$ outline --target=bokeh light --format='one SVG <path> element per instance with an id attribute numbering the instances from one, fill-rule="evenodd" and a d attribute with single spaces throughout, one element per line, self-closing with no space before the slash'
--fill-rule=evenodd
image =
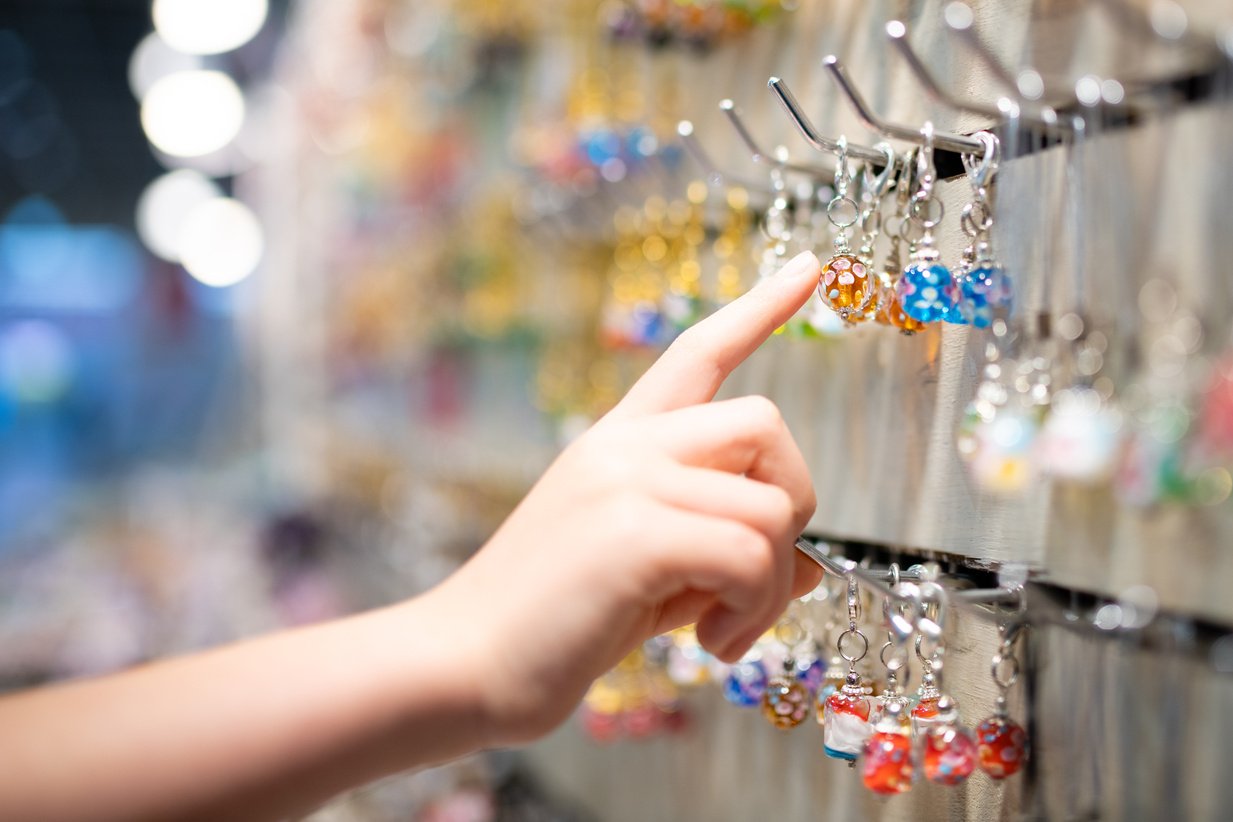
<path id="1" fill-rule="evenodd" d="M 159 150 L 174 157 L 198 157 L 218 151 L 231 143 L 242 128 L 245 116 L 245 102 L 241 90 L 227 74 L 215 71 L 184 71 L 171 74 L 155 82 L 141 103 L 141 122 L 148 138 Z"/>
<path id="2" fill-rule="evenodd" d="M 203 61 L 200 56 L 185 53 L 173 48 L 156 32 L 152 32 L 139 43 L 130 58 L 128 76 L 129 85 L 135 97 L 139 100 L 143 99 L 157 81 L 173 73 L 203 69 Z"/>
<path id="3" fill-rule="evenodd" d="M 203 284 L 215 287 L 227 287 L 240 282 L 255 271 L 264 253 L 264 233 L 258 219 L 247 206 L 233 199 L 222 198 L 209 201 L 194 209 L 187 219 L 180 235 L 180 251 L 182 263 L 190 275 Z"/>
<path id="4" fill-rule="evenodd" d="M 153 19 L 156 30 L 170 46 L 185 53 L 202 55 L 215 54 L 231 51 L 247 43 L 260 31 L 268 15 L 268 0 L 156 0 L 153 4 Z"/>
<path id="5" fill-rule="evenodd" d="M 22 403 L 41 404 L 55 402 L 63 396 L 71 384 L 73 371 L 73 356 L 70 341 L 56 326 L 44 321 L 29 320 L 16 323 L 0 331 L 0 383 L 8 393 Z"/>
<path id="6" fill-rule="evenodd" d="M 197 171 L 182 169 L 166 174 L 152 182 L 144 191 L 138 203 L 136 217 L 137 231 L 143 242 L 154 254 L 170 262 L 181 262 L 181 239 L 185 224 L 191 214 L 206 202 L 220 198 L 223 194 L 212 181 Z"/>

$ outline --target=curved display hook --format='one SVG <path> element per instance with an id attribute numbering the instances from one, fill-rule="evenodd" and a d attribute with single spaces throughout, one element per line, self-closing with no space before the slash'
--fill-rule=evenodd
<path id="1" fill-rule="evenodd" d="M 820 151 L 836 154 L 841 150 L 838 142 L 822 135 L 811 122 L 786 84 L 781 78 L 771 77 L 768 82 L 769 87 L 803 136 L 809 144 Z M 847 157 L 865 161 L 881 167 L 886 167 L 888 163 L 887 152 L 858 145 L 849 144 L 846 148 Z"/>
<path id="2" fill-rule="evenodd" d="M 944 18 L 948 29 L 958 36 L 964 43 L 986 66 L 999 82 L 1014 94 L 1014 99 L 1005 98 L 999 102 L 999 107 L 1029 124 L 1063 132 L 1070 132 L 1076 129 L 1068 122 L 1060 117 L 1053 107 L 1037 103 L 1045 93 L 1044 82 L 1039 72 L 1029 67 L 1016 74 L 1006 67 L 994 52 L 977 33 L 973 25 L 974 15 L 970 7 L 958 0 L 947 5 L 944 11 Z"/>
<path id="3" fill-rule="evenodd" d="M 851 81 L 837 56 L 829 55 L 823 59 L 823 65 L 849 101 L 858 116 L 867 127 L 889 138 L 901 140 L 919 145 L 923 144 L 923 138 L 919 130 L 885 121 L 872 112 L 863 97 Z M 936 132 L 933 137 L 933 145 L 938 148 L 962 154 L 983 153 L 984 147 L 978 140 L 966 136 L 943 132 Z"/>
<path id="4" fill-rule="evenodd" d="M 703 169 L 712 183 L 719 185 L 726 184 L 738 186 L 763 194 L 770 194 L 770 190 L 766 186 L 726 173 L 717 166 L 698 140 L 692 122 L 687 120 L 683 120 L 678 123 L 677 132 L 686 150 Z"/>
<path id="5" fill-rule="evenodd" d="M 993 118 L 1000 118 L 1005 114 L 1001 108 L 976 101 L 961 100 L 943 87 L 929 71 L 909 42 L 906 27 L 902 22 L 896 20 L 888 23 L 885 28 L 888 39 L 896 48 L 928 96 L 937 102 L 956 110 Z"/>
<path id="6" fill-rule="evenodd" d="M 719 107 L 736 130 L 742 141 L 751 153 L 753 160 L 757 163 L 768 163 L 791 171 L 828 179 L 835 174 L 833 170 L 817 166 L 799 163 L 788 160 L 781 162 L 773 153 L 764 151 L 757 143 L 741 116 L 734 103 L 731 99 L 724 99 L 719 103 Z"/>

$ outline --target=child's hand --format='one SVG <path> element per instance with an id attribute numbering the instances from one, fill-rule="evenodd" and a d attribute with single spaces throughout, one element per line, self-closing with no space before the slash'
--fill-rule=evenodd
<path id="1" fill-rule="evenodd" d="M 528 739 L 548 731 L 568 715 L 591 682 L 649 636 L 695 621 L 701 644 L 723 660 L 736 661 L 775 620 L 791 597 L 802 595 L 818 583 L 821 571 L 794 551 L 793 542 L 813 514 L 816 502 L 806 465 L 774 404 L 758 396 L 711 403 L 725 377 L 812 295 L 820 273 L 817 259 L 807 252 L 790 261 L 778 275 L 683 334 L 613 410 L 560 456 L 513 514 L 471 562 L 432 595 L 449 630 L 462 632 L 480 682 L 482 707 L 499 743 Z"/>

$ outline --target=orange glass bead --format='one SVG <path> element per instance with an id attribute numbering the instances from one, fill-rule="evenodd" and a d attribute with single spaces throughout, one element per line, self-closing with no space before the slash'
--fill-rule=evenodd
<path id="1" fill-rule="evenodd" d="M 762 712 L 766 719 L 777 728 L 786 730 L 797 726 L 807 717 L 812 697 L 807 686 L 800 681 L 778 677 L 769 683 L 762 699 Z"/>
<path id="2" fill-rule="evenodd" d="M 879 291 L 879 308 L 877 316 L 877 320 L 880 324 L 892 326 L 899 329 L 904 335 L 911 335 L 925 328 L 927 324 L 909 316 L 903 309 L 900 299 L 892 282 L 883 274 Z"/>
<path id="3" fill-rule="evenodd" d="M 818 290 L 820 296 L 824 303 L 843 319 L 850 322 L 860 322 L 873 302 L 877 289 L 877 282 L 868 262 L 853 254 L 838 254 L 828 260 L 822 270 Z"/>

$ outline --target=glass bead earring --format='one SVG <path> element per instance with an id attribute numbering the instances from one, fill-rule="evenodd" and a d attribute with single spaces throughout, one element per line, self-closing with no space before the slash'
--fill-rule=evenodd
<path id="1" fill-rule="evenodd" d="M 876 285 L 871 262 L 850 249 L 850 231 L 860 218 L 860 209 L 857 203 L 849 194 L 851 179 L 846 153 L 846 138 L 839 137 L 838 163 L 835 174 L 835 195 L 827 207 L 828 218 L 836 230 L 833 254 L 822 267 L 818 292 L 823 302 L 843 320 L 852 324 L 863 320 L 875 297 Z"/>
<path id="2" fill-rule="evenodd" d="M 861 185 L 859 225 L 861 234 L 860 246 L 857 253 L 858 258 L 869 261 L 870 280 L 869 285 L 873 292 L 868 309 L 856 321 L 877 320 L 880 313 L 881 301 L 884 291 L 876 266 L 876 246 L 883 229 L 883 204 L 887 193 L 893 184 L 899 159 L 888 143 L 879 143 L 877 147 L 885 156 L 882 171 L 875 173 L 874 166 L 867 164 L 862 167 L 860 174 Z"/>
<path id="3" fill-rule="evenodd" d="M 862 780 L 867 789 L 881 795 L 896 795 L 906 792 L 911 788 L 915 775 L 911 727 L 902 702 L 893 702 L 886 705 L 884 712 L 873 725 L 873 730 L 863 747 Z"/>
<path id="4" fill-rule="evenodd" d="M 848 590 L 849 627 L 837 640 L 837 649 L 842 659 L 848 663 L 848 669 L 843 686 L 827 698 L 824 704 L 823 726 L 824 730 L 824 751 L 827 756 L 853 762 L 862 751 L 871 730 L 869 723 L 872 707 L 871 699 L 865 691 L 861 677 L 856 668 L 858 662 L 866 656 L 868 649 L 868 638 L 858 629 L 859 609 L 859 592 L 854 578 L 850 578 Z"/>
<path id="5" fill-rule="evenodd" d="M 944 205 L 933 193 L 936 180 L 936 171 L 933 160 L 933 125 L 927 122 L 922 130 L 925 145 L 917 155 L 917 188 L 910 207 L 911 219 L 920 226 L 922 233 L 909 264 L 904 270 L 896 287 L 903 309 L 908 316 L 925 323 L 956 319 L 955 308 L 958 301 L 958 287 L 950 270 L 940 262 L 940 255 L 934 245 L 933 231 L 944 218 Z"/>
<path id="6" fill-rule="evenodd" d="M 921 758 L 925 777 L 934 783 L 954 787 L 966 780 L 976 768 L 978 756 L 977 742 L 971 731 L 960 724 L 957 705 L 949 695 L 942 695 L 937 702 L 936 722 L 924 733 L 922 742 L 923 754 Z"/>
<path id="7" fill-rule="evenodd" d="M 895 185 L 895 213 L 884 227 L 884 231 L 889 239 L 889 246 L 882 270 L 879 274 L 878 323 L 895 327 L 905 336 L 912 336 L 927 325 L 909 316 L 903 309 L 901 298 L 898 293 L 897 285 L 903 271 L 903 260 L 902 245 L 907 242 L 911 252 L 912 244 L 906 232 L 910 225 L 911 193 L 914 171 L 916 164 L 915 153 L 908 153 L 899 165 L 899 173 Z"/>
<path id="8" fill-rule="evenodd" d="M 973 190 L 972 200 L 965 207 L 961 216 L 961 227 L 971 240 L 964 252 L 964 267 L 958 278 L 960 296 L 958 306 L 961 320 L 978 328 L 988 328 L 997 316 L 1005 316 L 1010 312 L 1013 302 L 1013 287 L 1002 265 L 992 255 L 991 230 L 994 224 L 993 210 L 988 196 L 997 167 L 997 155 L 999 144 L 996 136 L 988 132 L 979 132 L 974 136 L 986 146 L 985 154 L 978 164 L 973 156 L 963 155 L 964 166 Z"/>
<path id="9" fill-rule="evenodd" d="M 1003 627 L 1001 643 L 991 662 L 992 678 L 999 692 L 994 713 L 976 728 L 978 746 L 979 764 L 982 770 L 993 779 L 1000 780 L 1016 774 L 1021 768 L 1029 753 L 1027 735 L 1023 728 L 1009 716 L 1006 697 L 1009 690 L 1019 678 L 1019 665 L 1012 651 L 1013 638 Z"/>
<path id="10" fill-rule="evenodd" d="M 792 617 L 782 618 L 775 629 L 775 637 L 783 646 L 785 651 L 781 673 L 769 681 L 762 698 L 762 711 L 765 718 L 773 725 L 783 731 L 796 727 L 808 716 L 811 699 L 810 689 L 801 679 L 798 672 L 796 648 L 805 643 L 808 637 L 799 621 Z"/>

